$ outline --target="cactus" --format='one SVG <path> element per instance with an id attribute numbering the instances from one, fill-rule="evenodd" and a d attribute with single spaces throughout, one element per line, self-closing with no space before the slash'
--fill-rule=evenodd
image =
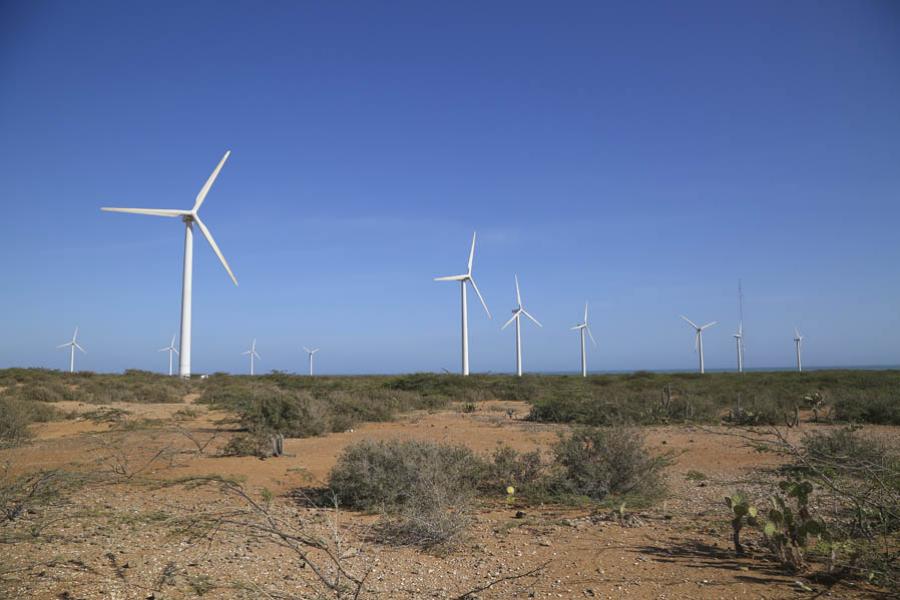
<path id="1" fill-rule="evenodd" d="M 752 526 L 757 525 L 757 520 L 758 512 L 756 507 L 751 505 L 743 494 L 739 493 L 735 493 L 725 498 L 725 502 L 732 514 L 732 518 L 731 523 L 733 531 L 733 541 L 736 553 L 739 555 L 744 555 L 744 549 L 740 541 L 740 533 L 745 523 Z"/>
<path id="2" fill-rule="evenodd" d="M 780 482 L 779 487 L 782 493 L 771 498 L 772 508 L 768 511 L 763 530 L 765 538 L 782 563 L 794 569 L 800 569 L 804 563 L 804 550 L 811 536 L 827 541 L 829 537 L 826 525 L 822 520 L 813 518 L 809 510 L 809 497 L 813 490 L 812 484 L 804 480 L 786 480 Z M 793 499 L 793 507 L 789 502 Z"/>

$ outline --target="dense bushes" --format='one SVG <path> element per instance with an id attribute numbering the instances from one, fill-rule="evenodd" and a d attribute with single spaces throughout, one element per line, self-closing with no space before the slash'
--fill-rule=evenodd
<path id="1" fill-rule="evenodd" d="M 11 396 L 0 396 L 0 447 L 17 445 L 31 437 L 27 425 L 37 422 L 45 422 L 56 419 L 61 416 L 57 410 L 50 405 L 43 402 L 27 402 Z"/>
<path id="2" fill-rule="evenodd" d="M 554 448 L 556 462 L 545 463 L 538 451 L 520 453 L 508 447 L 498 448 L 490 458 L 479 457 L 466 447 L 423 441 L 361 441 L 346 448 L 329 475 L 328 485 L 342 506 L 382 513 L 377 530 L 382 540 L 429 547 L 458 541 L 465 530 L 472 501 L 479 494 L 492 498 L 508 497 L 507 486 L 512 487 L 516 498 L 522 501 L 567 501 L 577 496 L 597 501 L 628 498 L 647 502 L 658 498 L 664 491 L 662 471 L 669 461 L 667 456 L 653 456 L 647 450 L 639 433 L 629 429 L 596 429 L 584 428 L 561 440 Z"/>

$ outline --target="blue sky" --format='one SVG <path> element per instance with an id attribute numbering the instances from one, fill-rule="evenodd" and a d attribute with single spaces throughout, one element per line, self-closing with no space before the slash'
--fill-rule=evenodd
<path id="1" fill-rule="evenodd" d="M 194 371 L 247 371 L 244 351 L 255 336 L 263 369 L 304 370 L 303 344 L 322 347 L 316 363 L 322 373 L 367 373 L 459 369 L 459 296 L 453 284 L 432 282 L 432 277 L 463 272 L 472 230 L 480 232 L 474 274 L 496 318 L 490 322 L 469 298 L 472 371 L 513 369 L 514 333 L 499 330 L 514 302 L 513 273 L 518 271 L 527 308 L 545 325 L 524 330 L 526 370 L 578 369 L 577 323 L 585 299 L 592 301 L 592 328 L 601 346 L 588 356 L 591 370 L 694 368 L 692 331 L 677 316 L 721 322 L 704 336 L 709 368 L 733 367 L 738 277 L 744 282 L 747 361 L 750 367 L 790 366 L 794 324 L 806 335 L 805 362 L 810 365 L 900 364 L 900 109 L 900 3 L 831 1 L 804 2 L 265 2 L 7 2 L 0 5 L 0 266 L 0 366 L 65 367 L 66 355 L 54 348 L 81 326 L 85 370 L 166 369 L 164 347 L 179 324 L 183 230 L 178 221 L 99 212 L 102 205 L 188 208 L 226 148 L 233 152 L 201 211 L 241 283 L 235 288 L 204 241 L 196 239 L 194 283 Z"/>

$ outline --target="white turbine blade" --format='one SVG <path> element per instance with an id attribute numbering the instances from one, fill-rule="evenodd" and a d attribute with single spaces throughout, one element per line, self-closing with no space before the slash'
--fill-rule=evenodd
<path id="1" fill-rule="evenodd" d="M 569 330 L 579 330 L 585 327 L 585 325 L 581 324 L 569 328 L 571 329 Z"/>
<path id="2" fill-rule="evenodd" d="M 713 321 L 706 324 L 699 328 L 702 330 L 704 330 L 717 324 L 717 321 Z"/>
<path id="3" fill-rule="evenodd" d="M 190 211 L 177 209 L 159 209 L 137 208 L 128 208 L 102 207 L 101 211 L 137 214 L 166 217 L 177 217 L 191 214 Z"/>
<path id="4" fill-rule="evenodd" d="M 303 350 L 308 353 L 309 353 L 312 351 L 306 347 L 303 347 Z"/>
<path id="5" fill-rule="evenodd" d="M 170 349 L 177 355 L 179 354 L 179 350 L 173 347 Z"/>
<path id="6" fill-rule="evenodd" d="M 238 283 L 225 258 L 213 238 L 210 232 L 203 222 L 195 215 L 194 220 L 218 257 L 234 283 L 237 287 Z"/>
<path id="7" fill-rule="evenodd" d="M 742 331 L 743 327 L 742 320 L 739 324 L 739 328 L 738 332 L 742 337 Z"/>
<path id="8" fill-rule="evenodd" d="M 520 308 L 522 307 L 522 303 L 521 298 L 519 284 L 517 277 L 517 274 L 514 274 L 516 290 L 516 294 L 517 304 Z"/>
<path id="9" fill-rule="evenodd" d="M 74 347 L 81 351 L 81 352 L 86 354 L 87 352 L 78 344 L 73 342 Z"/>
<path id="10" fill-rule="evenodd" d="M 260 355 L 256 352 L 254 350 L 253 355 L 254 355 L 256 359 L 261 359 Z"/>
<path id="11" fill-rule="evenodd" d="M 158 352 L 163 352 L 170 351 L 171 349 L 171 347 L 168 347 L 158 350 Z"/>
<path id="12" fill-rule="evenodd" d="M 469 278 L 469 282 L 471 283 L 473 288 L 482 304 L 489 318 L 492 319 L 492 316 L 487 306 L 485 301 L 478 288 L 473 278 Z"/>
<path id="13" fill-rule="evenodd" d="M 802 337 L 797 327 L 795 327 L 795 337 L 798 339 L 802 339 Z"/>
<path id="14" fill-rule="evenodd" d="M 314 354 L 318 352 L 319 351 L 318 347 L 317 349 L 312 350 L 313 355 Z"/>
<path id="15" fill-rule="evenodd" d="M 583 322 L 586 326 L 588 322 L 588 302 L 585 303 L 584 320 Z"/>
<path id="16" fill-rule="evenodd" d="M 174 349 L 174 344 L 176 339 L 176 335 L 178 334 L 173 334 L 173 337 L 171 342 L 170 343 L 170 347 L 173 347 Z"/>
<path id="17" fill-rule="evenodd" d="M 79 328 L 77 325 L 74 331 L 72 340 L 73 344 L 77 339 L 77 335 L 79 330 Z"/>
<path id="18" fill-rule="evenodd" d="M 696 329 L 699 329 L 699 327 L 692 321 L 683 315 L 680 315 L 681 318 L 688 323 L 693 327 Z"/>
<path id="19" fill-rule="evenodd" d="M 67 342 L 69 343 L 60 344 L 62 345 L 57 346 L 57 349 L 68 347 L 72 345 L 72 342 Z"/>
<path id="20" fill-rule="evenodd" d="M 245 351 L 240 354 L 242 355 L 247 355 L 251 354 L 251 351 L 247 350 L 249 351 Z"/>
<path id="21" fill-rule="evenodd" d="M 592 334 L 590 328 L 586 326 L 585 328 L 592 342 L 595 347 L 597 346 L 597 343 Z"/>
<path id="22" fill-rule="evenodd" d="M 192 210 L 193 214 L 197 212 L 204 201 L 207 194 L 212 186 L 224 164 L 230 155 L 230 150 L 225 152 L 225 154 L 196 197 L 195 204 Z"/>
<path id="23" fill-rule="evenodd" d="M 522 309 L 522 313 L 540 327 L 542 327 L 541 323 L 529 313 L 526 310 Z"/>
<path id="24" fill-rule="evenodd" d="M 473 236 L 468 263 L 468 274 L 471 275 L 473 265 L 473 261 L 475 249 L 476 239 L 477 232 L 473 232 Z"/>
<path id="25" fill-rule="evenodd" d="M 519 317 L 520 311 L 516 311 L 513 315 L 501 328 L 501 330 L 503 330 L 509 325 L 513 322 Z"/>
<path id="26" fill-rule="evenodd" d="M 466 273 L 461 275 L 447 276 L 434 278 L 434 281 L 461 281 L 466 279 L 469 277 Z"/>

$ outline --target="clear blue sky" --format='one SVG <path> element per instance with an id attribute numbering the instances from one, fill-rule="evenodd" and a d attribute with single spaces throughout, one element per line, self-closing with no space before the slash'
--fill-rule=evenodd
<path id="1" fill-rule="evenodd" d="M 80 324 L 85 370 L 165 369 L 164 347 L 179 324 L 183 228 L 174 220 L 99 212 L 102 205 L 187 208 L 225 150 L 234 151 L 201 212 L 241 282 L 235 289 L 204 240 L 196 239 L 194 290 L 194 371 L 247 371 L 243 352 L 256 337 L 263 370 L 304 370 L 303 344 L 318 346 L 321 372 L 360 373 L 458 369 L 459 299 L 455 284 L 433 282 L 431 277 L 463 272 L 472 230 L 480 231 L 474 274 L 496 318 L 491 322 L 471 303 L 472 371 L 513 369 L 513 331 L 498 331 L 514 302 L 513 273 L 518 271 L 527 308 L 545 324 L 524 332 L 526 370 L 578 369 L 577 323 L 585 298 L 591 300 L 593 331 L 601 346 L 588 357 L 591 370 L 694 368 L 692 331 L 677 316 L 722 323 L 705 336 L 708 367 L 733 367 L 738 277 L 744 279 L 747 358 L 749 367 L 790 366 L 794 324 L 806 335 L 805 363 L 812 365 L 900 364 L 900 2 L 778 1 L 744 2 L 148 2 L 5 2 L 0 5 L 0 366 L 66 366 L 65 352 L 54 349 Z"/>

